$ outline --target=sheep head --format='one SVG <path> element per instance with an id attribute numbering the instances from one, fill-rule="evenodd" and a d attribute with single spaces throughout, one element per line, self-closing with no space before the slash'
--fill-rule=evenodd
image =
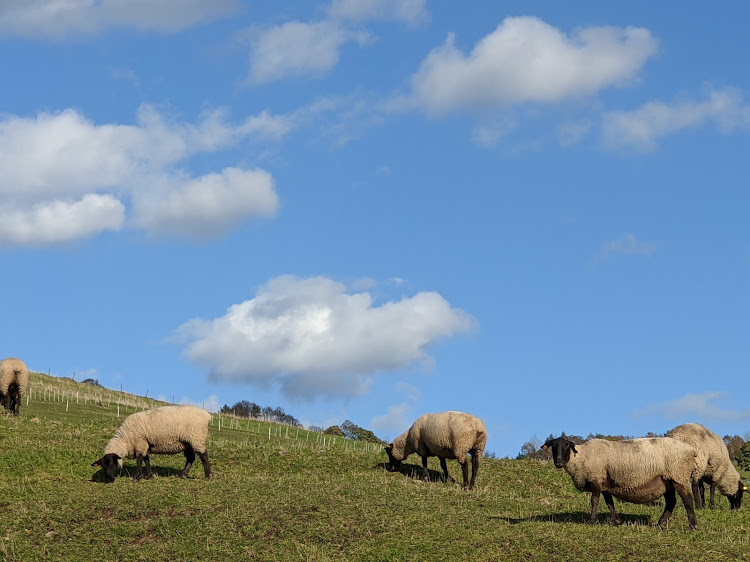
<path id="1" fill-rule="evenodd" d="M 552 454 L 554 463 L 557 468 L 563 468 L 569 461 L 571 453 L 578 453 L 574 442 L 563 436 L 553 439 L 548 439 L 541 448 L 541 449 L 545 450 L 550 447 Z"/>
<path id="2" fill-rule="evenodd" d="M 732 495 L 727 496 L 730 504 L 730 509 L 740 509 L 741 507 L 742 499 L 744 491 L 748 489 L 741 480 L 738 483 L 738 487 L 736 493 Z"/>
<path id="3" fill-rule="evenodd" d="M 110 483 L 114 481 L 119 469 L 121 458 L 120 456 L 114 453 L 109 453 L 92 463 L 91 467 L 101 467 L 103 473 L 105 477 L 105 482 Z"/>
<path id="4" fill-rule="evenodd" d="M 395 472 L 399 470 L 402 460 L 397 459 L 393 454 L 393 442 L 385 447 L 385 452 L 387 453 L 389 460 L 390 471 Z"/>

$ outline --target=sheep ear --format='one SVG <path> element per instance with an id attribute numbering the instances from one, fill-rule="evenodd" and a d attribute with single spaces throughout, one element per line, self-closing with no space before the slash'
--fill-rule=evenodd
<path id="1" fill-rule="evenodd" d="M 574 443 L 572 442 L 570 442 L 570 447 L 573 452 L 577 454 L 578 452 L 576 448 Z"/>
<path id="2" fill-rule="evenodd" d="M 101 466 L 101 463 L 102 459 L 99 459 L 95 461 L 90 465 L 93 467 Z"/>
<path id="3" fill-rule="evenodd" d="M 393 442 L 385 447 L 385 451 L 388 452 L 392 452 L 393 448 Z"/>

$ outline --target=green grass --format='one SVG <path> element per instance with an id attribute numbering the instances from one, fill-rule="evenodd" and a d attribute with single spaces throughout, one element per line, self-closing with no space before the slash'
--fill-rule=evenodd
<path id="1" fill-rule="evenodd" d="M 616 528 L 604 524 L 605 506 L 598 525 L 588 526 L 589 495 L 577 492 L 565 473 L 544 462 L 483 459 L 475 491 L 466 492 L 457 483 L 423 482 L 408 476 L 419 469 L 419 457 L 409 457 L 398 474 L 385 471 L 386 456 L 379 447 L 316 441 L 319 436 L 273 425 L 270 440 L 267 424 L 241 422 L 239 430 L 213 424 L 208 448 L 215 478 L 204 482 L 200 462 L 196 462 L 188 480 L 175 477 L 184 464 L 182 455 L 152 457 L 155 479 L 138 481 L 122 476 L 109 486 L 99 482 L 96 469 L 90 467 L 120 422 L 112 405 L 74 404 L 31 400 L 18 419 L 0 416 L 0 507 L 4 526 L 0 532 L 0 557 L 7 560 L 444 560 L 750 560 L 750 509 L 730 513 L 725 497 L 718 498 L 719 509 L 698 511 L 699 530 L 691 533 L 680 502 L 666 531 L 654 527 L 663 507 L 616 503 L 624 524 Z M 447 462 L 452 475 L 460 480 L 460 469 L 455 461 Z M 438 476 L 438 462 L 431 458 L 431 476 Z M 136 461 L 125 461 L 125 469 L 132 474 Z"/>

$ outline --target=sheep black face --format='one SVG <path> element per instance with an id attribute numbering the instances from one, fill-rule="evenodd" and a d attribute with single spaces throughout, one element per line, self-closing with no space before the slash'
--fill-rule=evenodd
<path id="1" fill-rule="evenodd" d="M 739 480 L 737 492 L 733 495 L 728 497 L 731 509 L 740 509 L 744 492 L 747 489 L 741 480 L 740 482 Z"/>
<path id="2" fill-rule="evenodd" d="M 397 460 L 392 453 L 393 449 L 393 442 L 384 448 L 388 456 L 389 460 L 390 472 L 397 472 L 400 468 L 401 460 Z"/>
<path id="3" fill-rule="evenodd" d="M 105 477 L 105 482 L 108 483 L 114 482 L 116 476 L 119 470 L 119 462 L 121 458 L 119 455 L 112 453 L 105 455 L 90 465 L 93 467 L 100 466 Z"/>
<path id="4" fill-rule="evenodd" d="M 561 437 L 554 439 L 548 439 L 541 448 L 544 449 L 550 448 L 552 453 L 554 463 L 557 468 L 562 468 L 566 465 L 570 458 L 571 450 L 574 454 L 578 452 L 574 443 L 562 435 Z"/>

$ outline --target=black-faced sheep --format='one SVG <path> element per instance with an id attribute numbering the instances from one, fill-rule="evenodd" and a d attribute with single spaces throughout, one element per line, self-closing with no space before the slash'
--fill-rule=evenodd
<path id="1" fill-rule="evenodd" d="M 692 482 L 693 496 L 698 509 L 705 505 L 705 493 L 703 489 L 703 481 L 710 483 L 710 498 L 709 507 L 714 509 L 714 493 L 717 486 L 722 494 L 728 498 L 731 509 L 740 509 L 743 495 L 746 488 L 742 482 L 739 474 L 732 464 L 726 445 L 720 437 L 703 426 L 695 423 L 687 423 L 676 427 L 668 432 L 667 436 L 681 440 L 695 447 L 698 452 L 697 463 L 697 474 Z"/>
<path id="2" fill-rule="evenodd" d="M 142 462 L 146 463 L 146 478 L 152 478 L 149 454 L 173 454 L 184 452 L 186 463 L 181 476 L 186 477 L 195 459 L 196 452 L 202 461 L 206 480 L 210 478 L 211 473 L 206 446 L 209 425 L 211 421 L 211 414 L 202 408 L 186 405 L 179 406 L 166 406 L 135 413 L 126 418 L 105 447 L 104 455 L 91 465 L 101 467 L 107 483 L 113 482 L 117 473 L 122 466 L 122 458 L 137 458 L 136 479 L 140 479 L 142 474 Z"/>
<path id="3" fill-rule="evenodd" d="M 28 380 L 29 376 L 27 367 L 22 360 L 15 358 L 8 358 L 0 361 L 0 400 L 6 410 L 18 416 L 22 397 L 25 395 L 28 385 Z"/>
<path id="4" fill-rule="evenodd" d="M 407 432 L 403 433 L 385 448 L 389 458 L 389 463 L 392 471 L 398 470 L 402 461 L 415 452 L 422 457 L 423 471 L 423 478 L 428 480 L 427 459 L 431 456 L 439 457 L 446 482 L 449 478 L 446 459 L 455 459 L 461 464 L 463 475 L 463 488 L 473 489 L 479 468 L 479 461 L 485 448 L 487 437 L 486 428 L 480 419 L 470 414 L 454 411 L 426 414 L 418 418 Z M 472 474 L 469 482 L 467 455 L 472 456 Z"/>
<path id="5" fill-rule="evenodd" d="M 676 504 L 675 491 L 679 494 L 685 507 L 691 528 L 698 528 L 690 490 L 697 452 L 695 448 L 682 441 L 670 438 L 644 438 L 615 442 L 602 439 L 592 439 L 578 446 L 564 436 L 546 441 L 542 448 L 551 450 L 554 463 L 557 468 L 563 468 L 571 477 L 577 490 L 591 492 L 591 515 L 588 523 L 596 523 L 599 495 L 603 495 L 610 511 L 610 523 L 619 525 L 619 517 L 614 507 L 613 496 L 630 503 L 648 503 L 664 495 L 666 506 L 658 523 L 662 528 L 666 525 Z"/>

